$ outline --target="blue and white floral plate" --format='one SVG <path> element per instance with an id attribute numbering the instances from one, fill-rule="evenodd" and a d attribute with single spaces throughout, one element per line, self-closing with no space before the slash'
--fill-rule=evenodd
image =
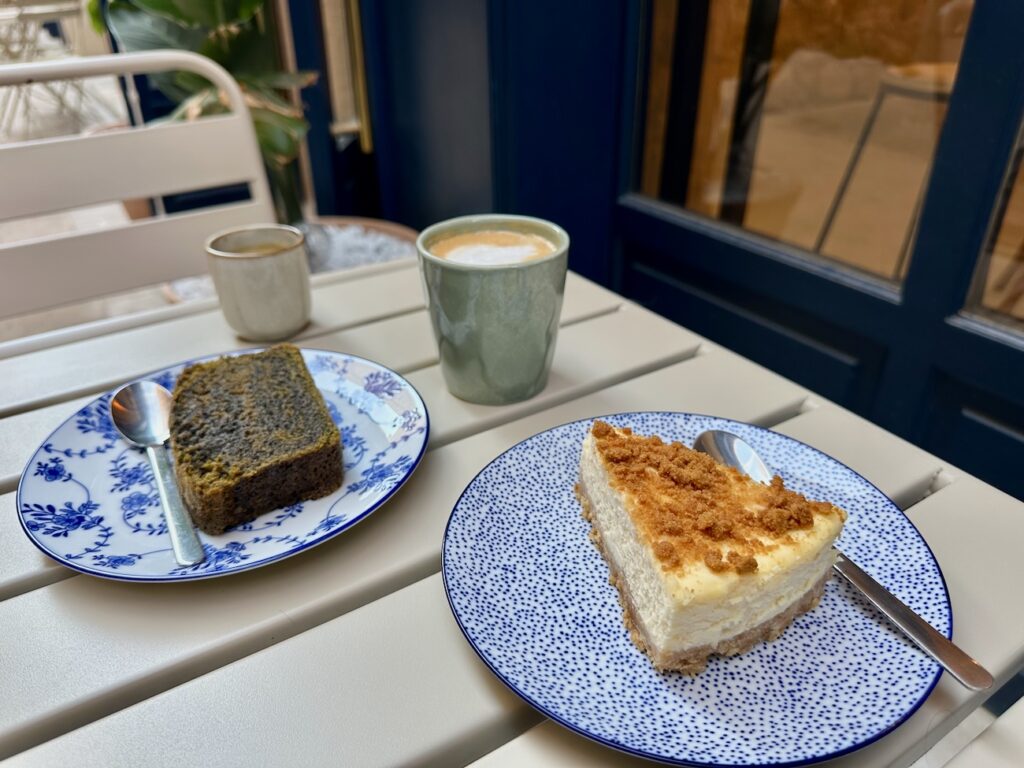
<path id="1" fill-rule="evenodd" d="M 282 508 L 216 536 L 198 533 L 207 555 L 205 562 L 191 567 L 178 566 L 172 555 L 154 478 L 144 452 L 128 446 L 115 430 L 109 415 L 110 392 L 94 400 L 57 428 L 35 452 L 22 475 L 16 500 L 25 534 L 44 552 L 66 566 L 92 575 L 127 581 L 179 581 L 221 576 L 266 565 L 306 550 L 346 530 L 379 508 L 411 475 L 425 452 L 429 429 L 428 413 L 420 396 L 404 378 L 375 362 L 337 352 L 303 349 L 302 355 L 342 435 L 344 471 L 342 487 L 332 495 Z M 179 374 L 191 363 L 215 359 L 216 355 L 179 364 L 146 376 L 172 389 Z"/>
<path id="2" fill-rule="evenodd" d="M 588 538 L 589 529 L 573 493 L 582 441 L 591 423 L 589 419 L 559 426 L 524 440 L 495 459 L 469 484 L 452 512 L 443 543 L 443 577 L 451 609 L 470 644 L 500 679 L 537 709 L 568 728 L 601 743 L 635 755 L 676 764 L 707 766 L 801 765 L 844 754 L 876 740 L 909 717 L 933 689 L 941 671 L 840 578 L 831 579 L 818 608 L 798 618 L 777 641 L 761 644 L 743 656 L 712 659 L 702 675 L 659 674 L 629 640 L 605 562 Z M 701 430 L 728 429 L 750 442 L 786 485 L 816 499 L 828 499 L 850 513 L 839 543 L 843 551 L 948 637 L 952 631 L 951 608 L 942 574 L 929 548 L 908 518 L 878 489 L 842 463 L 794 439 L 755 426 L 714 417 L 684 413 L 642 412 L 601 417 L 612 423 L 690 445 Z"/>

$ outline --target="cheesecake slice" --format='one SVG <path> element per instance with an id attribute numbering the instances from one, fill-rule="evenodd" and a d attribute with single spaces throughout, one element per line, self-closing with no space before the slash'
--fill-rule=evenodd
<path id="1" fill-rule="evenodd" d="M 832 547 L 845 522 L 845 513 L 830 503 L 812 500 L 785 488 L 777 475 L 767 487 L 677 442 L 667 443 L 656 436 L 643 437 L 596 420 L 583 443 L 576 493 L 586 518 L 592 523 L 591 537 L 609 565 L 611 583 L 618 589 L 625 623 L 635 644 L 649 656 L 656 669 L 694 674 L 704 670 L 709 656 L 742 654 L 760 642 L 777 638 L 794 618 L 816 606 L 837 556 Z"/>

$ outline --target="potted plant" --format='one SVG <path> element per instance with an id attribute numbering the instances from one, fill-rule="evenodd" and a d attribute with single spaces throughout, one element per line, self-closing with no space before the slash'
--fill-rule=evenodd
<path id="1" fill-rule="evenodd" d="M 250 111 L 274 196 L 279 219 L 285 223 L 302 219 L 294 161 L 309 127 L 302 110 L 281 96 L 281 90 L 306 87 L 316 81 L 317 74 L 309 72 L 285 72 L 278 65 L 274 38 L 268 33 L 262 0 L 91 0 L 88 7 L 94 24 L 108 28 L 121 50 L 129 52 L 167 48 L 193 51 L 216 61 L 238 81 Z M 226 111 L 220 96 L 208 81 L 192 73 L 162 73 L 150 76 L 151 82 L 177 106 L 167 119 L 190 119 Z"/>

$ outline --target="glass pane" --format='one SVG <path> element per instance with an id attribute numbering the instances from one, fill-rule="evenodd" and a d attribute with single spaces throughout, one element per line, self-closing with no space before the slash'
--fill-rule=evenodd
<path id="1" fill-rule="evenodd" d="M 900 279 L 905 271 L 921 200 L 944 118 L 972 5 L 969 0 L 907 0 L 871 4 L 854 0 L 722 0 L 695 2 L 653 0 L 641 192 L 892 280 Z"/>
<path id="2" fill-rule="evenodd" d="M 1024 321 L 1024 178 L 1021 159 L 1024 154 L 1024 144 L 1019 144 L 1011 159 L 1005 184 L 996 210 L 988 248 L 979 263 L 979 273 L 976 281 L 974 306 L 998 320 Z"/>

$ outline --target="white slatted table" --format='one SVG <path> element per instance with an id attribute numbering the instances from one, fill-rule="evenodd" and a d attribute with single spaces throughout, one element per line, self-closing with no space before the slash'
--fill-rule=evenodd
<path id="1" fill-rule="evenodd" d="M 494 455 L 535 432 L 574 419 L 623 410 L 668 409 L 716 414 L 769 426 L 823 449 L 861 472 L 905 508 L 935 551 L 950 587 L 957 639 L 1004 683 L 1024 664 L 1024 612 L 1011 610 L 1024 579 L 1024 560 L 1016 554 L 1024 534 L 1024 505 L 844 410 L 578 276 L 570 275 L 551 381 L 541 396 L 506 408 L 478 406 L 456 400 L 443 386 L 415 265 L 406 263 L 344 273 L 320 280 L 314 290 L 314 321 L 296 340 L 304 345 L 360 354 L 402 371 L 423 395 L 433 420 L 429 452 L 411 480 L 383 509 L 347 533 L 291 560 L 229 578 L 172 585 L 120 584 L 77 574 L 48 560 L 23 536 L 14 514 L 14 489 L 27 456 L 56 425 L 93 396 L 127 379 L 187 358 L 241 347 L 212 303 L 71 332 L 0 349 L 0 650 L 0 757 L 12 766 L 317 765 L 477 764 L 481 766 L 646 764 L 595 745 L 543 719 L 494 678 L 466 644 L 449 612 L 439 576 L 441 538 L 451 507 L 466 484 Z M 908 766 L 985 701 L 945 677 L 916 715 L 886 738 L 835 763 L 844 766 Z"/>

